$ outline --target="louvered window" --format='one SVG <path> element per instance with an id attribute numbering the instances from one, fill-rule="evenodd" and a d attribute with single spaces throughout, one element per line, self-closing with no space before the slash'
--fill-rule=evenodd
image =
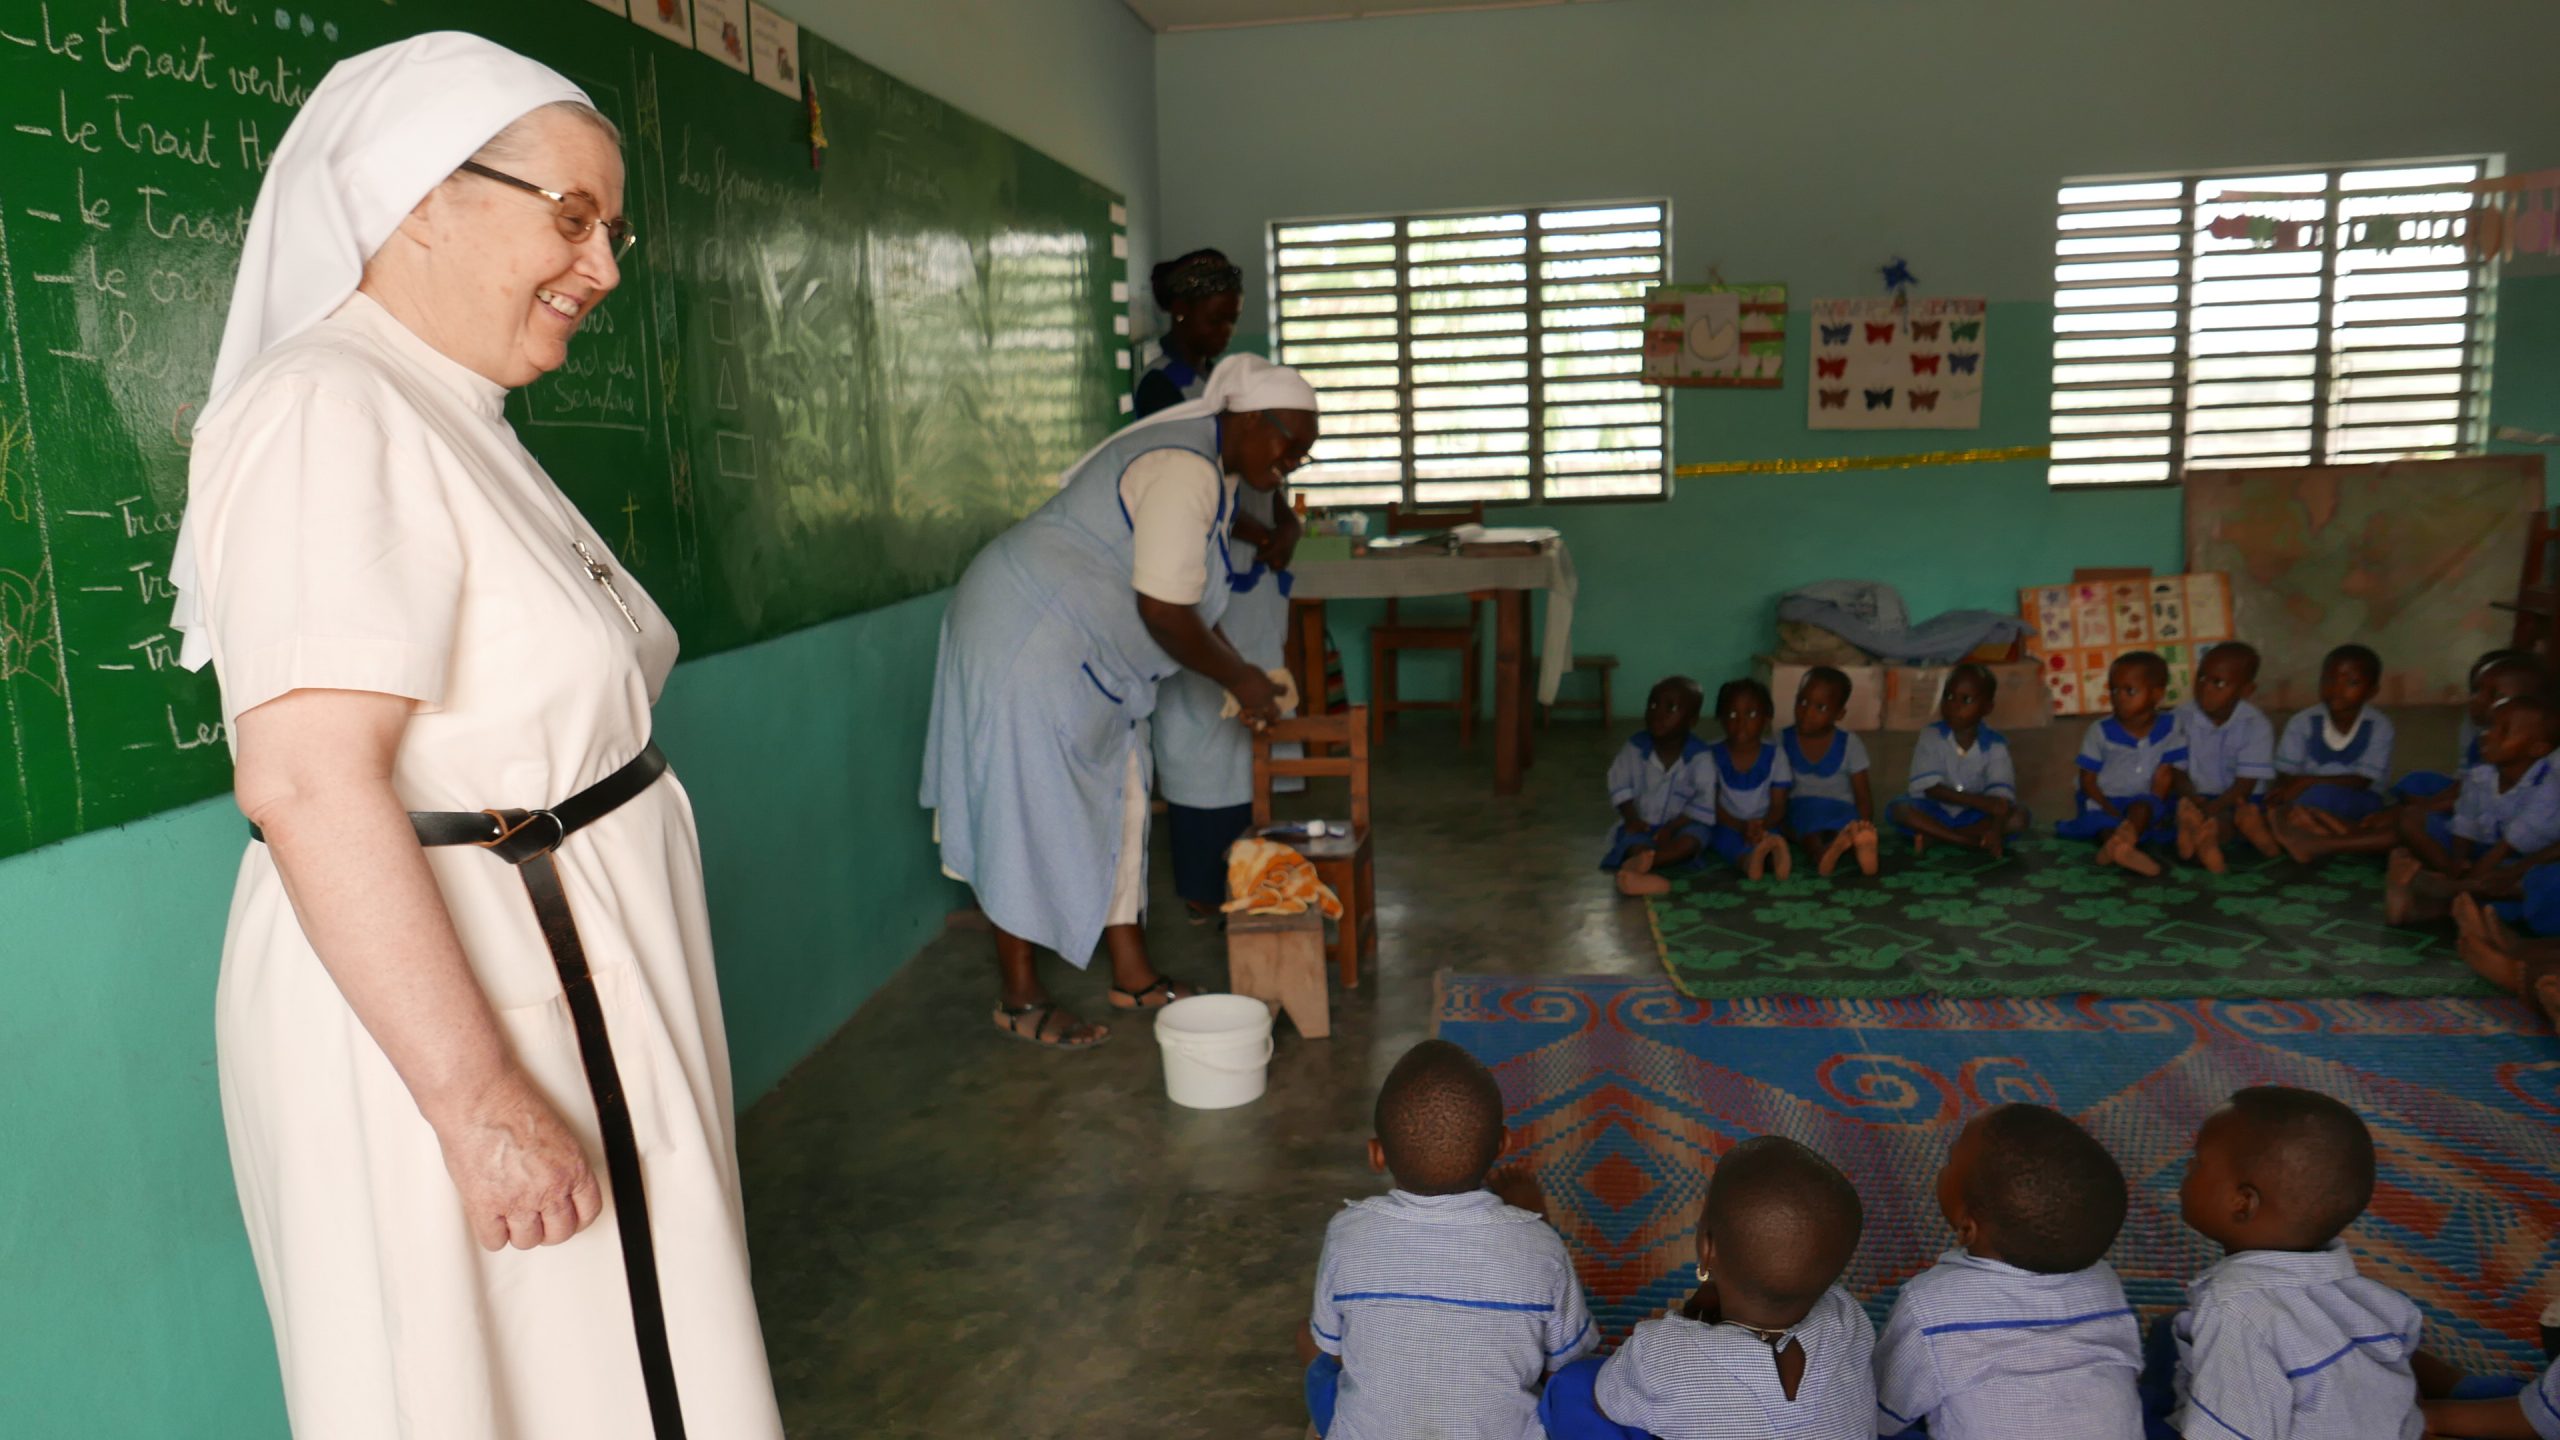
<path id="1" fill-rule="evenodd" d="M 2487 158 L 2319 170 L 2066 182 L 2059 192 L 2050 482 L 2062 485 L 2170 482 L 2187 466 L 2269 466 L 2451 456 L 2479 449 L 2485 424 L 2491 263 L 2473 259 L 2464 242 L 2475 195 L 2458 187 L 2493 173 Z"/>
<path id="2" fill-rule="evenodd" d="M 1648 202 L 1583 207 L 1279 222 L 1269 227 L 1275 349 L 1324 393 L 1323 440 L 1291 483 L 1317 505 L 1507 503 L 1663 496 L 1668 481 L 1668 403 L 1660 389 L 1641 383 L 1643 294 L 1668 274 L 1669 206 Z"/>

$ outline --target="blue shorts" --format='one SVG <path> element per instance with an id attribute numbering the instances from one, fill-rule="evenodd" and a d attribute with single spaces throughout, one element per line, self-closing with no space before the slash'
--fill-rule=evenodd
<path id="1" fill-rule="evenodd" d="M 1340 1357 L 1321 1353 L 1308 1366 L 1304 1379 L 1304 1394 L 1313 1427 L 1320 1438 L 1331 1429 L 1343 1367 Z"/>
<path id="2" fill-rule="evenodd" d="M 1918 833 L 1905 817 L 1915 813 L 1928 816 L 1951 828 L 1961 830 L 1989 822 L 1992 817 L 1984 811 L 1944 804 L 1924 796 L 1909 796 L 1894 801 L 1887 806 L 1886 815 L 1888 820 L 1906 833 Z M 2013 810 L 2013 817 L 2022 814 L 2023 810 Z"/>
<path id="3" fill-rule="evenodd" d="M 1822 797 L 1790 797 L 1783 828 L 1790 837 L 1802 839 L 1815 835 L 1835 834 L 1858 822 L 1860 817 L 1854 802 Z"/>
<path id="4" fill-rule="evenodd" d="M 1596 1377 L 1606 1361 L 1594 1355 L 1576 1361 L 1549 1375 L 1540 1400 L 1538 1414 L 1549 1440 L 1654 1440 L 1650 1433 L 1611 1422 L 1599 1408 L 1595 1396 Z"/>
<path id="5" fill-rule="evenodd" d="M 2092 805 L 2085 793 L 2075 793 L 2076 812 L 2072 819 L 2056 823 L 2055 832 L 2059 838 L 2094 841 L 2103 840 L 2123 822 L 2117 817 Z M 2109 801 L 2119 807 L 2146 802 L 2152 806 L 2152 822 L 2139 838 L 2142 844 L 2173 844 L 2176 838 L 2174 805 L 2146 792 L 2128 796 L 2108 796 Z"/>
<path id="6" fill-rule="evenodd" d="M 2404 776 L 2390 792 L 2397 798 L 2404 801 L 2431 799 L 2454 789 L 2459 785 L 2459 778 L 2442 772 L 2420 771 Z"/>
<path id="7" fill-rule="evenodd" d="M 2360 821 L 2382 810 L 2387 804 L 2386 796 L 2371 788 L 2363 789 L 2316 783 L 2296 797 L 2296 804 L 2328 813 L 2350 822 Z"/>
<path id="8" fill-rule="evenodd" d="M 1638 846 L 1655 847 L 1665 840 L 1681 834 L 1695 835 L 1701 847 L 1697 855 L 1670 868 L 1677 870 L 1693 870 L 1703 868 L 1705 854 L 1712 846 L 1711 832 L 1714 827 L 1695 820 L 1682 820 L 1677 824 L 1650 834 L 1638 835 L 1622 824 L 1613 832 L 1610 847 L 1600 863 L 1600 869 L 1613 872 L 1622 868 L 1627 858 Z"/>

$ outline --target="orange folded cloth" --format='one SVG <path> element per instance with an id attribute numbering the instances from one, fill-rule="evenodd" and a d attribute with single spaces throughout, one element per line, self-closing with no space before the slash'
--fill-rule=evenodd
<path id="1" fill-rule="evenodd" d="M 1327 919 L 1339 919 L 1344 906 L 1332 890 L 1319 881 L 1311 862 L 1290 847 L 1268 840 L 1251 838 L 1235 842 L 1228 854 L 1228 888 L 1231 898 L 1223 907 L 1224 911 L 1263 915 L 1301 914 L 1312 908 L 1319 909 Z"/>

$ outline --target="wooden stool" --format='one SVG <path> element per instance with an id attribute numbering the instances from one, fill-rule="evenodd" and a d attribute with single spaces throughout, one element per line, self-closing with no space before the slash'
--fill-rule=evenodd
<path id="1" fill-rule="evenodd" d="M 1286 1013 L 1304 1039 L 1321 1039 L 1330 1035 L 1329 1004 L 1323 922 L 1320 913 L 1312 910 L 1294 915 L 1230 914 L 1227 926 L 1230 990 L 1237 995 L 1252 996 Z"/>
<path id="2" fill-rule="evenodd" d="M 1569 673 L 1595 672 L 1597 676 L 1597 700 L 1568 700 L 1560 692 L 1557 699 L 1546 707 L 1542 723 L 1550 723 L 1555 713 L 1562 710 L 1596 711 L 1604 730 L 1612 723 L 1612 677 L 1620 662 L 1613 654 L 1575 654 L 1571 659 Z M 1539 673 L 1534 657 L 1530 663 L 1531 676 Z"/>

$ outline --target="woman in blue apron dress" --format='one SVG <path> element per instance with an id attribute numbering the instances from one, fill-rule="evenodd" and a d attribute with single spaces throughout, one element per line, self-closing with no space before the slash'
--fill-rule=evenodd
<path id="1" fill-rule="evenodd" d="M 1233 591 L 1229 538 L 1237 483 L 1269 494 L 1304 460 L 1317 435 L 1315 392 L 1295 371 L 1239 355 L 1214 371 L 1202 397 L 1123 429 L 1070 468 L 1057 495 L 981 551 L 956 586 L 944 620 L 919 800 L 935 812 L 944 871 L 972 886 L 996 931 L 1001 990 L 994 1022 L 1012 1036 L 1063 1049 L 1093 1045 L 1109 1033 L 1058 1008 L 1038 978 L 1032 949 L 1045 946 L 1082 969 L 1100 943 L 1110 951 L 1114 1008 L 1149 1012 L 1190 991 L 1153 970 L 1142 934 L 1149 721 L 1163 680 L 1196 670 L 1236 697 L 1244 724 L 1267 724 L 1277 713 L 1274 684 L 1215 628 Z"/>
<path id="2" fill-rule="evenodd" d="M 1184 671 L 1163 682 L 1153 723 L 1156 792 L 1165 802 L 1175 891 L 1197 924 L 1217 919 L 1226 896 L 1225 858 L 1229 847 L 1251 823 L 1251 743 L 1247 731 L 1222 714 L 1226 691 L 1205 675 Z M 1168 331 L 1134 386 L 1134 413 L 1142 419 L 1202 393 L 1210 367 L 1225 350 L 1238 320 L 1242 275 L 1218 250 L 1199 250 L 1156 266 L 1152 275 L 1154 303 L 1169 319 Z M 1284 665 L 1288 617 L 1289 563 L 1300 530 L 1285 487 L 1268 493 L 1244 487 L 1237 492 L 1229 555 L 1241 573 L 1232 577 L 1220 628 L 1244 659 L 1268 672 Z M 1294 744 L 1275 753 L 1296 754 Z"/>

